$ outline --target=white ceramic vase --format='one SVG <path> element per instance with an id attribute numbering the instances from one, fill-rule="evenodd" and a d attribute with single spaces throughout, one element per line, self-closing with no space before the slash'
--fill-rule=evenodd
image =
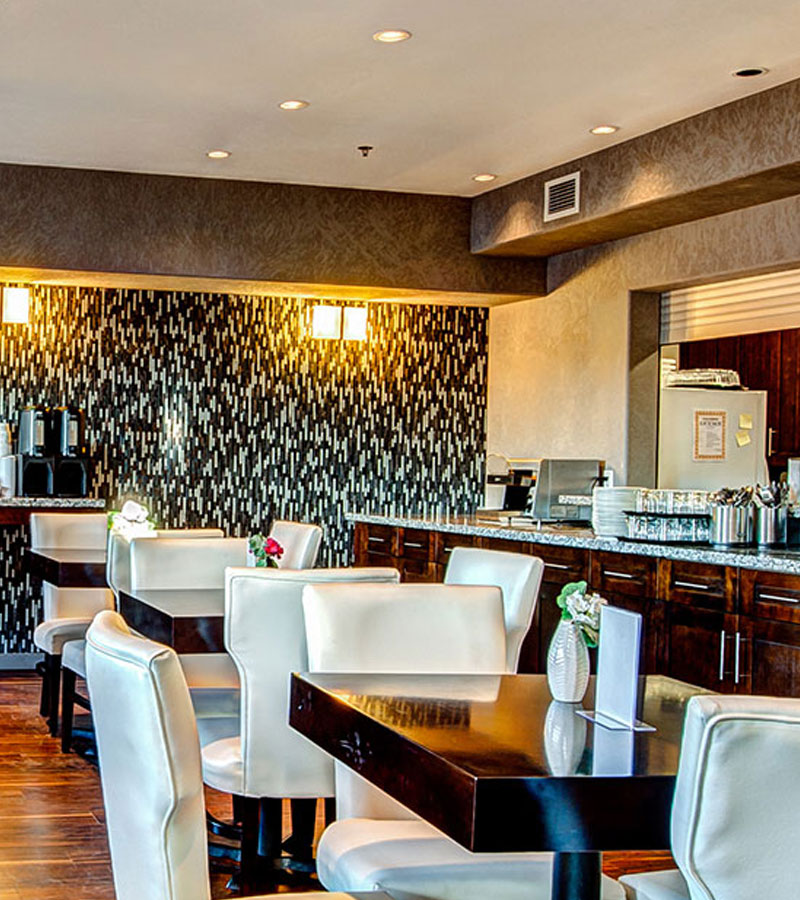
<path id="1" fill-rule="evenodd" d="M 570 620 L 561 619 L 550 643 L 547 661 L 547 675 L 549 688 L 554 699 L 562 702 L 573 703 L 581 701 L 587 689 L 590 669 L 588 649 L 578 627 Z"/>

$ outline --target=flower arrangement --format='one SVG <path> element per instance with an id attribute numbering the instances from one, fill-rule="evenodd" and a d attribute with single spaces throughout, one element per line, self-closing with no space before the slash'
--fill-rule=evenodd
<path id="1" fill-rule="evenodd" d="M 587 583 L 582 581 L 565 584 L 558 596 L 557 603 L 562 611 L 562 621 L 572 621 L 576 626 L 587 646 L 592 648 L 597 646 L 599 637 L 600 617 L 600 609 L 607 601 L 595 592 L 587 593 Z"/>
<path id="2" fill-rule="evenodd" d="M 108 515 L 108 526 L 112 534 L 122 535 L 130 539 L 148 535 L 156 529 L 155 521 L 151 520 L 147 508 L 133 500 L 127 500 L 120 511 L 110 511 Z"/>
<path id="3" fill-rule="evenodd" d="M 283 555 L 284 549 L 275 539 L 259 534 L 255 534 L 249 537 L 248 546 L 257 567 L 278 567 L 278 561 Z"/>

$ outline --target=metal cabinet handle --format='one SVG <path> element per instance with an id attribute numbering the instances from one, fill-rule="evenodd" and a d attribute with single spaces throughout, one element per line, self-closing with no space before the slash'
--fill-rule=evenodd
<path id="1" fill-rule="evenodd" d="M 567 570 L 570 568 L 568 565 L 564 564 L 545 562 L 545 567 L 560 570 Z"/>
<path id="2" fill-rule="evenodd" d="M 767 457 L 771 456 L 773 453 L 773 438 L 777 433 L 777 429 L 773 428 L 768 428 L 768 438 Z"/>
<path id="3" fill-rule="evenodd" d="M 418 549 L 422 549 L 424 545 L 418 542 L 414 542 L 404 541 L 404 547 Z"/>
<path id="4" fill-rule="evenodd" d="M 368 536 L 368 541 L 378 543 L 387 543 L 388 541 L 386 538 L 377 536 Z"/>
<path id="5" fill-rule="evenodd" d="M 725 647 L 726 633 L 724 629 L 720 633 L 720 653 L 719 676 L 719 681 L 724 681 L 724 669 Z"/>
<path id="6" fill-rule="evenodd" d="M 740 676 L 740 645 L 741 641 L 740 634 L 737 630 L 735 635 L 734 668 L 734 683 L 738 685 Z"/>
<path id="7" fill-rule="evenodd" d="M 676 587 L 681 587 L 689 589 L 707 591 L 711 589 L 710 585 L 691 582 L 685 581 L 677 580 L 672 584 Z"/>
<path id="8" fill-rule="evenodd" d="M 609 570 L 604 570 L 602 574 L 605 576 L 625 579 L 628 580 L 632 580 L 636 577 L 634 574 Z"/>
<path id="9" fill-rule="evenodd" d="M 800 602 L 800 597 L 789 597 L 780 595 L 762 594 L 757 594 L 757 600 L 766 600 L 783 602 L 796 604 Z"/>

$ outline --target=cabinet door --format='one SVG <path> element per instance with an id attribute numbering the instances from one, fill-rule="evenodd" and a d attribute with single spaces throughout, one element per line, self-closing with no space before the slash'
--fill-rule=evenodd
<path id="1" fill-rule="evenodd" d="M 743 618 L 742 645 L 740 656 L 740 690 L 758 695 L 800 697 L 800 626 L 766 619 Z"/>
<path id="2" fill-rule="evenodd" d="M 735 654 L 737 647 L 741 648 L 741 641 L 738 636 L 738 621 L 736 616 L 677 603 L 667 605 L 666 656 L 666 672 L 671 677 L 706 688 L 722 692 L 732 692 L 737 689 L 735 678 Z"/>
<path id="3" fill-rule="evenodd" d="M 658 674 L 663 672 L 663 653 L 662 649 L 665 613 L 665 604 L 657 598 L 657 562 L 654 558 L 624 554 L 599 552 L 591 554 L 591 588 L 599 593 L 612 605 L 641 614 L 643 621 L 643 662 L 645 673 Z"/>

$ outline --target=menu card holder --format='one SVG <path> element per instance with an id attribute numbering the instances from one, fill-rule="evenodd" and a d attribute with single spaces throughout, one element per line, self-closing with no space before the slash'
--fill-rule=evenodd
<path id="1" fill-rule="evenodd" d="M 594 711 L 579 711 L 579 714 L 606 728 L 615 730 L 654 731 L 653 727 L 637 719 L 642 628 L 642 615 L 610 606 L 603 606 L 601 610 L 600 631 Z"/>

